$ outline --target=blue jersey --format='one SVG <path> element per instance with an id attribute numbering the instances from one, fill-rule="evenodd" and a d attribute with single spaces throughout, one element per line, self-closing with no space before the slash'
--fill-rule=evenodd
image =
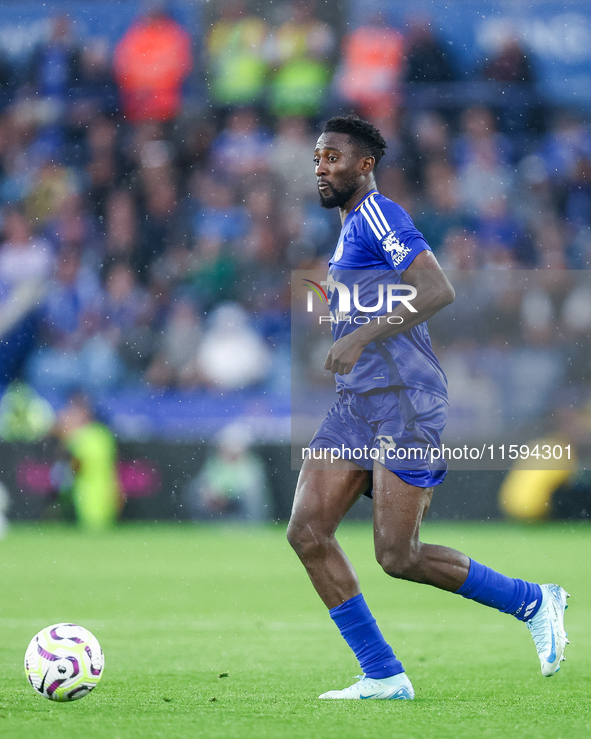
<path id="1" fill-rule="evenodd" d="M 408 268 L 419 253 L 430 248 L 406 211 L 395 203 L 374 190 L 348 215 L 343 225 L 336 250 L 329 263 L 328 290 L 332 332 L 334 341 L 354 331 L 367 320 L 377 320 L 397 306 L 396 297 L 401 296 L 412 300 L 412 288 L 404 285 L 401 275 Z M 368 345 L 351 372 L 346 375 L 336 374 L 337 391 L 346 390 L 357 393 L 393 386 L 421 389 L 447 399 L 447 380 L 432 349 L 426 321 L 408 330 Z"/>

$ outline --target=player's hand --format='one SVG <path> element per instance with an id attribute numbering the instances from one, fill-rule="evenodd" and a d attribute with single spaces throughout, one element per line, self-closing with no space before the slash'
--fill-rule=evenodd
<path id="1" fill-rule="evenodd" d="M 340 338 L 334 343 L 329 352 L 325 361 L 324 368 L 334 373 L 345 374 L 349 374 L 359 359 L 364 348 L 364 345 L 360 343 L 357 337 L 353 333 Z"/>

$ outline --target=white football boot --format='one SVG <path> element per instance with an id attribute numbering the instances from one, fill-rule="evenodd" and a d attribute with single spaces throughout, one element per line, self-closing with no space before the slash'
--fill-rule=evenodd
<path id="1" fill-rule="evenodd" d="M 412 685 L 405 673 L 401 673 L 394 676 L 382 679 L 376 679 L 364 676 L 357 676 L 360 678 L 358 682 L 342 690 L 335 690 L 329 691 L 319 696 L 320 699 L 377 699 L 400 700 L 412 700 L 414 697 L 414 690 Z"/>
<path id="2" fill-rule="evenodd" d="M 565 647 L 569 642 L 564 627 L 564 614 L 567 607 L 566 599 L 570 596 L 563 588 L 555 584 L 542 584 L 541 588 L 543 596 L 542 605 L 534 617 L 525 623 L 531 632 L 540 660 L 542 674 L 547 677 L 554 675 L 560 668 L 560 663 L 565 660 L 564 653 Z"/>

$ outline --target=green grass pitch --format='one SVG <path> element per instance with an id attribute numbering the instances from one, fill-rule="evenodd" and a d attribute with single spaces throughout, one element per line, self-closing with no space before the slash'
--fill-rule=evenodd
<path id="1" fill-rule="evenodd" d="M 561 583 L 571 594 L 566 626 L 571 640 L 562 670 L 552 678 L 542 678 L 530 633 L 513 618 L 432 588 L 392 580 L 383 574 L 373 558 L 370 524 L 347 524 L 341 528 L 340 541 L 358 569 L 365 597 L 415 685 L 415 702 L 327 702 L 316 699 L 321 692 L 351 684 L 359 668 L 313 590 L 304 571 L 285 541 L 283 524 L 260 529 L 175 525 L 149 526 L 129 525 L 106 535 L 86 536 L 72 528 L 53 526 L 14 526 L 0 543 L 0 738 L 116 739 L 157 738 L 275 739 L 488 738 L 574 739 L 591 737 L 591 569 L 590 526 L 570 523 L 531 527 L 490 524 L 432 524 L 424 526 L 424 540 L 453 546 L 511 576 Z M 96 690 L 83 700 L 57 705 L 36 695 L 24 678 L 23 659 L 28 640 L 43 626 L 67 620 L 86 626 L 99 638 L 106 656 L 105 675 Z"/>

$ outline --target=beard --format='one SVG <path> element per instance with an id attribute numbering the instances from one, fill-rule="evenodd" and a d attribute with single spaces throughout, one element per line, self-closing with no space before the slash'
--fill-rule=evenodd
<path id="1" fill-rule="evenodd" d="M 332 209 L 336 207 L 343 207 L 353 197 L 359 186 L 355 176 L 348 179 L 338 188 L 328 183 L 329 193 L 323 195 L 319 190 L 320 202 L 321 208 Z"/>

